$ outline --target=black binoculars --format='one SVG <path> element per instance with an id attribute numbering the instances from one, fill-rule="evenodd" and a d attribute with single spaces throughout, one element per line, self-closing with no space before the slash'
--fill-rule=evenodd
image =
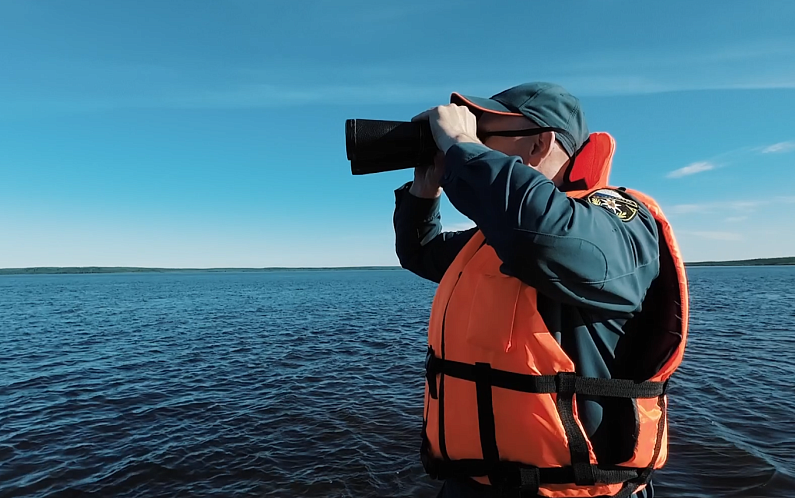
<path id="1" fill-rule="evenodd" d="M 348 119 L 345 124 L 347 158 L 351 163 L 352 175 L 361 175 L 431 165 L 438 149 L 431 132 L 430 123 L 426 121 L 408 122 L 356 119 Z"/>

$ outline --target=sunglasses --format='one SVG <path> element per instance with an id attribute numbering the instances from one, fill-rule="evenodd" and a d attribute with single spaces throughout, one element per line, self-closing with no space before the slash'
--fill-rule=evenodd
<path id="1" fill-rule="evenodd" d="M 553 131 L 557 133 L 566 133 L 566 131 L 562 129 L 554 127 L 541 127 L 539 128 L 517 130 L 477 131 L 477 137 L 482 141 L 489 137 L 494 136 L 512 137 L 531 136 L 538 135 L 546 132 Z"/>

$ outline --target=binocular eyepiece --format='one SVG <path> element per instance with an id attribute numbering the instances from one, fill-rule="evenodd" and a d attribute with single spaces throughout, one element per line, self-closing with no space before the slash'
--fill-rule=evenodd
<path id="1" fill-rule="evenodd" d="M 429 121 L 410 122 L 355 119 L 348 119 L 345 124 L 347 158 L 351 163 L 351 171 L 353 175 L 361 175 L 431 165 L 438 149 L 433 138 Z"/>

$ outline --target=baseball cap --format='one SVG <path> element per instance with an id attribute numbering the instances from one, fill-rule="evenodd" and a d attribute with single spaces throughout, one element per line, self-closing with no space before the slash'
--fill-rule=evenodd
<path id="1" fill-rule="evenodd" d="M 556 138 L 571 158 L 579 150 L 588 139 L 590 134 L 579 100 L 559 85 L 545 82 L 531 82 L 512 87 L 489 98 L 466 96 L 456 93 L 451 94 L 450 102 L 471 108 L 476 114 L 485 113 L 513 116 L 524 116 L 541 127 L 557 128 Z"/>

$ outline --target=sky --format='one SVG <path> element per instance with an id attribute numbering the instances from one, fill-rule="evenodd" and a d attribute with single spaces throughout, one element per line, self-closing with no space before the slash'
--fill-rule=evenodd
<path id="1" fill-rule="evenodd" d="M 451 92 L 487 97 L 528 80 L 560 83 L 581 99 L 591 131 L 608 131 L 618 143 L 610 183 L 642 191 L 658 201 L 671 222 L 686 261 L 795 256 L 795 1 L 543 2 L 352 1 L 187 0 L 119 2 L 72 0 L 0 0 L 0 267 L 70 266 L 211 267 L 302 267 L 396 265 L 393 228 L 394 190 L 413 177 L 410 169 L 354 177 L 345 154 L 345 119 L 407 120 L 428 108 L 448 103 Z M 442 198 L 442 220 L 446 231 L 474 225 Z"/>

